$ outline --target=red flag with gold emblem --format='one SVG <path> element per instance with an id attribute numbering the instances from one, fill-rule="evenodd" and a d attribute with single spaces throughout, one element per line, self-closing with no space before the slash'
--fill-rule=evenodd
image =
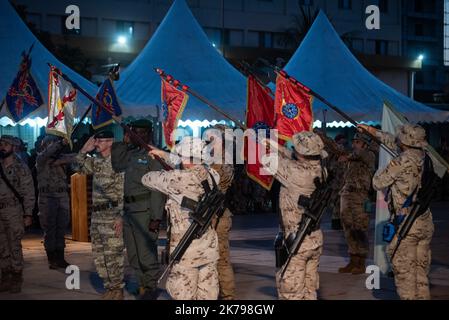
<path id="1" fill-rule="evenodd" d="M 247 127 L 254 130 L 257 135 L 261 129 L 268 132 L 267 138 L 269 138 L 269 130 L 273 129 L 275 120 L 274 104 L 274 100 L 270 94 L 270 90 L 266 87 L 258 83 L 258 82 L 251 74 L 248 78 L 247 101 L 247 106 L 246 117 Z M 262 146 L 259 142 L 257 136 L 254 137 L 248 137 L 245 149 L 246 168 L 247 174 L 250 178 L 258 183 L 266 189 L 270 190 L 274 179 L 273 176 L 268 173 L 261 164 L 260 161 L 261 156 L 265 153 Z"/>
<path id="2" fill-rule="evenodd" d="M 171 149 L 174 147 L 175 143 L 173 134 L 178 125 L 178 122 L 181 117 L 185 107 L 188 101 L 189 96 L 183 91 L 176 88 L 176 85 L 174 85 L 169 82 L 162 79 L 161 86 L 161 93 L 162 115 L 162 123 L 165 141 L 166 145 Z"/>
<path id="3" fill-rule="evenodd" d="M 302 88 L 286 78 L 281 72 L 277 77 L 276 86 L 275 102 L 276 122 L 276 129 L 278 130 L 279 138 L 285 141 L 289 141 L 295 133 L 312 130 L 313 120 L 312 103 L 313 97 L 302 89 Z"/>

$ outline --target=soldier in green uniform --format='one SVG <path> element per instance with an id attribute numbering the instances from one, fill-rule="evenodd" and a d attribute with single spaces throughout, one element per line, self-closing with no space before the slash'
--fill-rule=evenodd
<path id="1" fill-rule="evenodd" d="M 75 159 L 76 163 L 75 169 L 85 174 L 93 175 L 93 201 L 90 230 L 92 245 L 93 256 L 96 269 L 103 281 L 106 292 L 101 299 L 114 300 L 123 300 L 124 276 L 124 247 L 122 231 L 123 186 L 124 182 L 123 173 L 117 173 L 113 171 L 111 163 L 111 148 L 115 137 L 111 131 L 101 131 L 89 139 L 84 145 Z M 95 156 L 91 156 L 87 153 L 96 150 Z"/>
<path id="2" fill-rule="evenodd" d="M 124 142 L 115 142 L 112 146 L 112 152 L 111 156 L 112 166 L 115 172 L 124 172 L 124 205 L 123 228 L 124 241 L 127 252 L 129 263 L 135 271 L 138 277 L 140 287 L 141 299 L 157 299 L 157 282 L 160 271 L 159 267 L 157 247 L 158 233 L 166 198 L 160 192 L 148 190 L 141 184 L 142 176 L 150 171 L 158 171 L 162 169 L 161 164 L 148 155 L 148 151 L 138 146 L 131 139 L 129 135 L 125 133 Z M 142 119 L 131 123 L 131 130 L 147 143 L 152 143 L 152 122 Z"/>

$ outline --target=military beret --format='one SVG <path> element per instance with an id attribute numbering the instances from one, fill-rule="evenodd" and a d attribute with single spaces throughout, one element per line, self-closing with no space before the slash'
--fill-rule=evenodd
<path id="1" fill-rule="evenodd" d="M 153 126 L 151 121 L 150 121 L 146 119 L 140 119 L 135 121 L 134 121 L 130 123 L 130 126 L 136 128 L 141 128 L 152 129 Z"/>
<path id="2" fill-rule="evenodd" d="M 0 137 L 0 141 L 3 141 L 13 146 L 19 146 L 21 145 L 20 140 L 13 136 L 9 135 L 3 135 Z"/>
<path id="3" fill-rule="evenodd" d="M 103 130 L 95 134 L 94 137 L 96 139 L 109 139 L 114 138 L 114 133 L 111 131 L 107 130 Z"/>

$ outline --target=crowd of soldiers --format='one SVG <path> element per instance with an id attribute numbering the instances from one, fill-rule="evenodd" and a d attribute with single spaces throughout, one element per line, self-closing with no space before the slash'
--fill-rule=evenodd
<path id="1" fill-rule="evenodd" d="M 69 264 L 65 259 L 65 234 L 70 215 L 66 171 L 69 166 L 79 172 L 93 176 L 92 209 L 90 230 L 94 263 L 105 289 L 102 299 L 124 300 L 124 274 L 125 254 L 138 279 L 140 299 L 158 299 L 158 281 L 161 273 L 157 247 L 160 228 L 165 210 L 167 219 L 167 233 L 169 252 L 173 252 L 192 222 L 190 215 L 206 190 L 216 185 L 223 194 L 231 188 L 235 173 L 233 164 L 224 164 L 225 154 L 224 143 L 220 143 L 223 158 L 215 163 L 201 157 L 207 142 L 197 138 L 184 137 L 170 153 L 156 148 L 149 152 L 136 141 L 152 144 L 152 122 L 145 120 L 138 120 L 130 124 L 132 134 L 125 132 L 123 141 L 115 141 L 112 131 L 101 131 L 88 139 L 77 154 L 67 154 L 63 152 L 69 141 L 54 135 L 48 135 L 42 140 L 36 159 L 39 219 L 44 232 L 44 245 L 50 269 L 66 268 Z M 352 141 L 352 152 L 345 151 L 343 135 L 332 141 L 320 132 L 300 132 L 292 137 L 292 148 L 288 148 L 268 139 L 261 142 L 277 152 L 263 156 L 261 162 L 280 184 L 279 196 L 280 225 L 286 238 L 296 233 L 306 210 L 298 202 L 299 196 L 311 197 L 316 187 L 315 180 L 325 181 L 332 174 L 332 195 L 333 227 L 337 228 L 339 219 L 348 245 L 349 263 L 338 272 L 357 274 L 364 273 L 368 249 L 368 232 L 370 204 L 369 194 L 372 187 L 376 190 L 387 190 L 388 200 L 397 214 L 407 215 L 410 210 L 403 205 L 419 186 L 423 168 L 424 148 L 426 144 L 424 128 L 414 125 L 405 125 L 398 128 L 398 134 L 394 136 L 361 124 Z M 0 139 L 0 261 L 1 273 L 0 292 L 20 293 L 22 283 L 23 257 L 21 243 L 25 225 L 29 227 L 35 202 L 32 173 L 14 149 L 19 146 L 16 138 L 4 135 Z M 206 232 L 192 242 L 180 260 L 170 271 L 166 284 L 167 293 L 174 299 L 190 300 L 209 299 L 235 299 L 234 275 L 229 254 L 229 234 L 232 224 L 232 215 L 228 205 L 222 216 L 215 217 Z M 428 210 L 415 223 L 392 263 L 398 294 L 403 299 L 429 299 L 430 242 L 433 232 L 432 213 Z M 323 249 L 323 234 L 319 226 L 307 235 L 298 252 L 294 254 L 283 276 L 275 276 L 279 299 L 316 299 L 319 286 L 318 266 Z M 391 161 L 386 168 L 375 172 L 376 147 L 369 135 L 376 137 L 391 148 L 400 151 L 399 156 Z M 223 142 L 225 126 L 218 125 L 214 129 L 220 133 L 208 142 Z M 174 170 L 164 170 L 163 164 L 170 166 Z"/>

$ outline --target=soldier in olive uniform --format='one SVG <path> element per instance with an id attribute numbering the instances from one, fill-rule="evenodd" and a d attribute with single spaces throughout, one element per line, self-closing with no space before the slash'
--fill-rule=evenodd
<path id="1" fill-rule="evenodd" d="M 369 148 L 371 141 L 369 137 L 360 133 L 356 133 L 353 139 L 353 153 L 348 156 L 345 155 L 340 157 L 340 161 L 346 163 L 346 169 L 343 186 L 340 192 L 340 209 L 341 219 L 350 257 L 350 261 L 346 266 L 339 268 L 339 273 L 344 273 L 361 274 L 365 273 L 365 263 L 369 247 L 368 236 L 369 216 L 365 209 L 365 202 L 369 201 L 369 192 L 371 188 L 371 181 L 375 168 L 375 155 Z"/>
<path id="2" fill-rule="evenodd" d="M 157 299 L 157 282 L 160 269 L 158 259 L 157 245 L 159 228 L 163 213 L 165 198 L 160 192 L 149 190 L 143 186 L 141 180 L 143 175 L 150 171 L 158 171 L 162 169 L 161 164 L 148 155 L 146 149 L 140 147 L 130 140 L 129 135 L 125 133 L 124 142 L 115 142 L 112 146 L 112 152 L 111 156 L 112 166 L 115 172 L 124 172 L 124 205 L 123 228 L 124 241 L 127 252 L 129 263 L 135 271 L 138 277 L 140 287 L 141 299 Z M 147 120 L 137 120 L 131 124 L 131 130 L 147 143 L 152 143 L 152 123 Z"/>
<path id="3" fill-rule="evenodd" d="M 124 247 L 122 231 L 123 188 L 124 180 L 123 173 L 117 173 L 113 171 L 111 161 L 111 150 L 114 139 L 114 134 L 110 131 L 103 131 L 96 134 L 87 141 L 75 159 L 77 170 L 85 174 L 93 175 L 93 191 L 92 202 L 93 202 L 91 219 L 90 232 L 92 243 L 93 256 L 96 269 L 99 275 L 103 280 L 104 286 L 107 291 L 102 298 L 113 300 L 122 300 L 124 297 L 123 293 L 124 283 Z M 89 152 L 94 150 L 98 153 L 94 156 L 89 156 Z"/>
<path id="4" fill-rule="evenodd" d="M 427 144 L 425 130 L 417 125 L 406 124 L 398 127 L 396 136 L 367 126 L 359 125 L 378 137 L 385 145 L 394 150 L 399 147 L 401 153 L 384 168 L 377 171 L 373 178 L 373 185 L 376 190 L 387 190 L 387 199 L 395 216 L 405 218 L 410 212 L 411 206 L 404 206 L 410 196 L 413 203 L 416 201 L 416 191 L 420 186 L 423 170 L 425 153 L 423 149 Z M 430 270 L 431 260 L 431 252 L 430 245 L 434 230 L 434 226 L 431 212 L 429 208 L 425 213 L 418 217 L 412 226 L 408 234 L 402 241 L 392 262 L 392 267 L 397 291 L 401 299 L 408 300 L 430 300 L 430 295 L 428 274 Z M 397 243 L 396 235 L 389 245 L 387 251 L 390 257 Z"/>
<path id="5" fill-rule="evenodd" d="M 174 166 L 181 162 L 181 169 L 168 171 L 150 172 L 143 176 L 142 183 L 149 188 L 165 193 L 168 197 L 166 208 L 170 218 L 170 253 L 174 250 L 191 224 L 189 214 L 193 208 L 185 208 L 181 206 L 185 197 L 197 202 L 205 191 L 202 185 L 202 181 L 207 181 L 211 190 L 213 186 L 212 178 L 218 185 L 221 179 L 216 171 L 200 163 L 204 143 L 199 138 L 185 137 L 175 147 L 176 154 L 169 154 L 159 150 L 152 150 L 150 154 L 160 156 Z M 198 239 L 193 240 L 180 261 L 174 265 L 167 280 L 166 287 L 171 297 L 177 300 L 214 300 L 218 298 L 219 287 L 218 280 L 217 262 L 219 255 L 217 233 L 211 225 L 206 232 Z"/>
<path id="6" fill-rule="evenodd" d="M 293 151 L 289 150 L 272 140 L 264 140 L 264 144 L 269 142 L 274 149 L 279 152 L 267 154 L 262 157 L 261 162 L 267 171 L 271 173 L 281 183 L 280 198 L 280 207 L 285 238 L 297 232 L 304 213 L 305 208 L 297 204 L 300 196 L 308 197 L 316 190 L 315 178 L 324 179 L 327 174 L 320 161 L 327 155 L 323 150 L 324 145 L 320 137 L 312 132 L 301 132 L 292 136 Z M 277 274 L 276 279 L 279 298 L 284 300 L 316 300 L 319 283 L 318 267 L 323 245 L 323 235 L 321 230 L 317 229 L 307 236 L 298 251 L 292 258 L 285 272 L 284 277 L 280 280 L 280 273 Z"/>
<path id="7" fill-rule="evenodd" d="M 40 224 L 44 231 L 44 245 L 47 255 L 50 269 L 65 268 L 70 264 L 64 259 L 65 241 L 65 236 L 66 230 L 69 224 L 70 215 L 67 174 L 67 167 L 71 162 L 61 154 L 67 144 L 66 140 L 60 137 L 49 134 L 43 139 L 41 148 L 36 159 L 36 165 L 39 194 L 38 200 Z"/>
<path id="8" fill-rule="evenodd" d="M 32 213 L 35 198 L 33 180 L 28 166 L 12 151 L 15 143 L 14 137 L 5 135 L 0 138 L 0 168 L 1 172 L 0 179 L 0 265 L 1 271 L 0 292 L 20 293 L 23 280 L 22 273 L 24 265 L 21 241 L 24 233 L 24 225 L 29 227 L 32 223 Z"/>

